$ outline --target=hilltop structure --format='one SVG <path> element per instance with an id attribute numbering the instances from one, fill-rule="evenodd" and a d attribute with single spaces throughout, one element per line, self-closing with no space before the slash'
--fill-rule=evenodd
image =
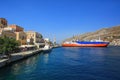
<path id="1" fill-rule="evenodd" d="M 0 28 L 4 28 L 7 27 L 7 20 L 4 18 L 0 18 Z"/>
<path id="2" fill-rule="evenodd" d="M 16 38 L 16 36 L 14 32 L 14 29 L 13 29 L 9 27 L 8 26 L 8 22 L 7 24 L 8 21 L 4 18 L 0 18 L 0 35 L 1 37 L 4 36 L 12 38 Z"/>

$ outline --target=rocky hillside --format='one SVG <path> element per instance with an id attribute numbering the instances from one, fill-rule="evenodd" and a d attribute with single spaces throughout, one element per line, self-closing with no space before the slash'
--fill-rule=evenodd
<path id="1" fill-rule="evenodd" d="M 116 26 L 114 27 L 108 28 L 104 28 L 100 30 L 93 32 L 86 33 L 81 35 L 76 35 L 72 37 L 65 40 L 65 41 L 69 41 L 74 39 L 75 40 L 82 40 L 86 41 L 90 40 L 99 39 L 100 38 L 102 40 L 111 42 L 110 43 L 110 45 L 120 45 L 120 26 Z"/>

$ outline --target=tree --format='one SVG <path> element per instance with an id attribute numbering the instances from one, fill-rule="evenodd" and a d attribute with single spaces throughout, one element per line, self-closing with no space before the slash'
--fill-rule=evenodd
<path id="1" fill-rule="evenodd" d="M 14 38 L 10 38 L 5 36 L 4 37 L 0 37 L 0 52 L 1 54 L 10 55 L 10 53 L 17 49 L 19 45 L 20 45 L 18 41 L 17 42 Z"/>

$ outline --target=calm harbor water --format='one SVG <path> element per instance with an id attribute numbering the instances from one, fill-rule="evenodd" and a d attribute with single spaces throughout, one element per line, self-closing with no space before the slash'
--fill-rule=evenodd
<path id="1" fill-rule="evenodd" d="M 14 63 L 10 65 L 0 69 L 0 80 L 120 80 L 120 47 L 116 47 L 98 48 L 94 48 L 90 47 L 86 48 L 74 48 L 70 47 L 72 48 L 58 48 L 54 49 L 49 53 L 42 53 L 20 61 Z"/>

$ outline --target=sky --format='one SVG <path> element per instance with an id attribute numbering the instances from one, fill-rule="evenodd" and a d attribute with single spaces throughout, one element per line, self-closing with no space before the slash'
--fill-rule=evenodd
<path id="1" fill-rule="evenodd" d="M 108 28 L 114 26 L 120 25 L 120 0 L 0 0 L 0 17 L 5 18 L 8 20 L 8 24 L 16 24 L 24 28 L 26 30 L 24 31 L 32 30 L 38 32 L 42 34 L 44 38 L 49 37 L 52 41 L 55 37 L 57 42 L 60 42 L 67 38 L 74 36 L 72 35 L 77 35 L 89 32 L 91 32 L 104 28 Z"/>

